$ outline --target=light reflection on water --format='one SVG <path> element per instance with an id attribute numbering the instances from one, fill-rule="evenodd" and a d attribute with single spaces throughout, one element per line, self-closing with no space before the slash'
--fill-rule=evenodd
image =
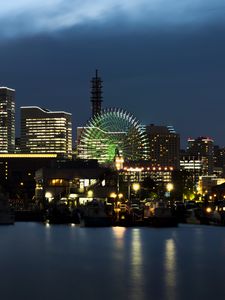
<path id="1" fill-rule="evenodd" d="M 131 240 L 131 249 L 130 253 L 131 265 L 131 272 L 130 276 L 131 276 L 132 287 L 130 291 L 131 293 L 129 294 L 130 298 L 135 300 L 138 299 L 144 299 L 143 284 L 144 284 L 143 267 L 142 243 L 141 236 L 141 232 L 139 228 L 135 229 L 132 229 Z"/>
<path id="2" fill-rule="evenodd" d="M 133 229 L 132 231 L 131 254 L 131 262 L 134 269 L 134 271 L 137 270 L 137 271 L 139 270 L 141 265 L 142 265 L 142 259 L 141 246 L 142 248 L 141 242 L 140 229 Z M 137 272 L 133 272 L 135 273 Z M 138 271 L 137 273 L 139 273 Z"/>
<path id="3" fill-rule="evenodd" d="M 165 272 L 166 290 L 166 294 L 169 300 L 170 299 L 175 299 L 174 290 L 175 292 L 176 282 L 176 246 L 174 240 L 175 239 L 170 238 L 165 241 Z"/>
<path id="4" fill-rule="evenodd" d="M 113 232 L 116 242 L 117 243 L 120 248 L 122 244 L 123 245 L 124 240 L 124 236 L 126 229 L 125 227 L 114 227 L 112 228 Z"/>
<path id="5" fill-rule="evenodd" d="M 114 244 L 114 258 L 118 261 L 122 262 L 124 259 L 124 254 L 125 248 L 124 250 L 125 236 L 126 228 L 124 227 L 113 227 L 112 230 L 113 235 L 115 243 Z"/>
<path id="6" fill-rule="evenodd" d="M 225 287 L 223 281 L 225 274 L 225 227 L 195 226 L 180 226 L 176 228 L 155 229 L 149 228 L 125 228 L 121 227 L 107 228 L 83 228 L 60 225 L 47 227 L 40 224 L 30 223 L 18 223 L 11 227 L 0 227 L 0 255 L 1 277 L 0 283 L 1 299 L 6 300 L 22 300 L 26 299 L 39 300 L 51 299 L 58 300 L 76 299 L 81 300 L 97 299 L 118 300 L 197 300 L 201 299 L 208 300 L 215 299 L 215 290 L 217 300 L 225 299 Z"/>

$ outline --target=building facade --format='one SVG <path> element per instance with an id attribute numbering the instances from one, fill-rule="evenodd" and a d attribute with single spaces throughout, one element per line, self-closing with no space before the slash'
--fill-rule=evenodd
<path id="1" fill-rule="evenodd" d="M 11 204 L 15 207 L 13 208 L 22 207 L 25 203 L 31 202 L 33 198 L 35 189 L 35 173 L 39 168 L 43 167 L 50 168 L 52 164 L 58 160 L 57 154 L 25 154 L 15 153 L 11 154 L 5 153 L 0 155 L 0 180 L 2 188 L 6 191 Z"/>
<path id="2" fill-rule="evenodd" d="M 189 183 L 191 180 L 192 184 L 193 190 L 196 191 L 198 186 L 199 179 L 204 173 L 205 168 L 207 168 L 207 165 L 205 165 L 205 161 L 197 157 L 199 156 L 190 156 L 184 153 L 180 155 L 180 170 L 187 171 L 189 175 Z"/>
<path id="3" fill-rule="evenodd" d="M 201 160 L 203 163 L 202 175 L 209 175 L 213 174 L 214 158 L 214 142 L 211 138 L 207 137 L 199 137 L 195 139 L 189 138 L 188 141 L 188 146 L 186 151 L 187 155 L 192 156 L 193 156 L 199 160 Z"/>
<path id="4" fill-rule="evenodd" d="M 142 182 L 147 178 L 151 177 L 150 178 L 155 182 L 156 186 L 166 186 L 166 184 L 171 182 L 172 181 L 172 177 L 173 167 L 165 167 L 167 166 L 159 167 L 152 167 L 150 164 L 148 167 L 147 163 L 140 163 L 138 167 L 137 165 L 132 167 L 131 164 L 127 165 L 126 164 L 122 170 L 120 170 L 120 175 L 123 176 L 123 179 L 125 182 L 130 181 L 130 183 L 137 182 Z"/>
<path id="5" fill-rule="evenodd" d="M 223 147 L 221 148 L 217 145 L 215 145 L 214 148 L 214 172 L 215 174 L 215 169 L 220 168 L 222 169 L 222 175 L 225 176 L 225 148 Z"/>
<path id="6" fill-rule="evenodd" d="M 15 90 L 10 88 L 4 87 L 0 87 L 0 129 L 1 127 L 0 134 L 0 153 L 13 153 L 15 148 Z"/>
<path id="7" fill-rule="evenodd" d="M 87 198 L 89 193 L 88 192 L 89 189 L 93 190 L 95 185 L 99 179 L 106 172 L 106 168 L 101 168 L 95 160 L 91 160 L 87 161 L 83 160 L 71 161 L 63 162 L 47 167 L 41 168 L 35 172 L 35 178 L 36 183 L 35 194 L 35 199 L 48 199 L 49 202 L 54 198 L 55 201 L 64 199 L 71 200 L 77 200 L 81 198 Z M 104 196 L 107 197 L 108 193 Z M 97 194 L 93 195 L 97 197 Z"/>
<path id="8" fill-rule="evenodd" d="M 150 150 L 150 161 L 152 166 L 157 167 L 168 167 L 168 166 L 179 169 L 180 158 L 179 160 L 180 147 L 180 136 L 174 131 L 173 127 L 169 126 L 155 126 L 154 124 L 146 125 L 146 132 L 148 137 Z"/>
<path id="9" fill-rule="evenodd" d="M 21 153 L 30 153 L 34 154 L 41 153 L 52 153 L 57 154 L 62 157 L 68 158 L 72 157 L 72 125 L 71 114 L 63 111 L 49 111 L 49 110 L 34 106 L 28 106 L 26 107 L 21 107 Z"/>

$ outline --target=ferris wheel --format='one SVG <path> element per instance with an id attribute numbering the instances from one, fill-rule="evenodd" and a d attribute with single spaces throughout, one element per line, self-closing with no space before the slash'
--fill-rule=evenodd
<path id="1" fill-rule="evenodd" d="M 79 142 L 79 157 L 86 159 L 96 159 L 101 163 L 113 162 L 116 152 L 123 156 L 125 160 L 137 161 L 138 160 L 147 159 L 149 149 L 147 136 L 143 127 L 133 115 L 124 110 L 115 108 L 101 110 L 101 113 L 91 118 L 83 130 Z"/>

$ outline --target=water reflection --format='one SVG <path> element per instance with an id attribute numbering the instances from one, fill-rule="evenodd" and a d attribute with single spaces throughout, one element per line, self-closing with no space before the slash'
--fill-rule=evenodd
<path id="1" fill-rule="evenodd" d="M 112 227 L 114 235 L 116 238 L 117 239 L 122 239 L 124 236 L 124 232 L 125 234 L 126 228 L 124 227 Z"/>
<path id="2" fill-rule="evenodd" d="M 124 236 L 126 229 L 125 227 L 112 227 L 113 233 L 115 238 L 116 246 L 117 250 L 122 250 L 124 246 Z"/>
<path id="3" fill-rule="evenodd" d="M 140 229 L 134 229 L 132 232 L 132 243 L 131 256 L 131 260 L 133 268 L 139 269 L 141 264 L 142 264 L 141 246 L 141 240 L 140 233 Z"/>
<path id="4" fill-rule="evenodd" d="M 176 279 L 177 281 L 176 274 L 176 248 L 175 244 L 174 239 L 167 239 L 165 245 L 165 276 L 166 294 L 166 298 L 169 299 L 175 299 L 175 295 Z"/>
<path id="5" fill-rule="evenodd" d="M 45 227 L 49 228 L 50 226 L 49 222 L 46 222 L 45 225 Z"/>
<path id="6" fill-rule="evenodd" d="M 142 247 L 140 229 L 133 229 L 132 231 L 131 252 L 131 275 L 130 273 L 132 285 L 131 293 L 129 298 L 132 299 L 143 299 L 144 297 L 143 287 L 144 283 L 143 268 Z"/>
<path id="7" fill-rule="evenodd" d="M 198 252 L 196 256 L 197 257 L 199 256 L 197 255 L 202 253 L 203 250 L 204 252 L 203 237 L 203 232 L 202 228 L 196 228 L 195 231 L 195 235 L 194 235 L 196 247 L 194 248 L 196 248 L 196 252 Z"/>
<path id="8" fill-rule="evenodd" d="M 1 291 L 1 299 L 18 300 L 26 298 L 34 300 L 47 299 L 61 300 L 66 299 L 88 299 L 97 300 L 101 299 L 114 300 L 191 300 L 202 299 L 206 300 L 219 299 L 225 299 L 225 289 L 223 279 L 225 275 L 225 254 L 223 246 L 225 242 L 224 227 L 195 226 L 183 225 L 176 229 L 128 228 L 81 228 L 62 225 L 52 225 L 47 228 L 40 224 L 22 223 L 18 222 L 12 227 L 1 227 L 1 252 L 0 261 L 2 276 L 0 285 Z"/>

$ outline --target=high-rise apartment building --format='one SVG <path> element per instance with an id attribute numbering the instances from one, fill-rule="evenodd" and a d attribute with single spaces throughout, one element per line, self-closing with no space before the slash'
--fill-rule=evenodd
<path id="1" fill-rule="evenodd" d="M 213 163 L 214 157 L 214 142 L 211 138 L 207 137 L 199 137 L 195 139 L 189 138 L 188 141 L 188 145 L 186 153 L 190 156 L 194 156 L 196 159 L 196 157 L 203 162 L 204 167 L 202 171 L 203 175 L 209 175 L 213 173 L 213 167 L 214 161 Z"/>
<path id="2" fill-rule="evenodd" d="M 205 167 L 205 161 L 200 158 L 197 156 L 191 156 L 187 154 L 185 153 L 187 152 L 182 152 L 180 156 L 180 169 L 183 170 L 187 171 L 189 175 L 188 176 L 188 181 L 193 183 L 192 184 L 192 185 L 196 190 L 198 185 L 199 179 L 203 174 L 203 171 Z"/>
<path id="3" fill-rule="evenodd" d="M 179 158 L 180 144 L 180 136 L 174 130 L 172 126 L 155 126 L 154 124 L 146 125 L 146 132 L 148 137 L 150 150 L 150 161 L 153 166 L 158 167 L 169 166 L 175 168 L 179 168 L 179 164 L 180 160 Z"/>
<path id="4" fill-rule="evenodd" d="M 29 106 L 25 107 L 21 107 L 21 153 L 55 153 L 63 157 L 72 157 L 72 127 L 71 114 L 63 111 L 51 111 L 35 106 Z"/>
<path id="5" fill-rule="evenodd" d="M 0 134 L 0 153 L 13 153 L 15 148 L 15 90 L 10 88 L 4 87 L 0 87 L 0 129 L 1 127 Z"/>
<path id="6" fill-rule="evenodd" d="M 214 148 L 214 174 L 215 172 L 215 168 L 220 168 L 222 171 L 224 177 L 225 175 L 225 148 L 223 147 L 221 148 L 217 145 L 215 145 Z"/>

